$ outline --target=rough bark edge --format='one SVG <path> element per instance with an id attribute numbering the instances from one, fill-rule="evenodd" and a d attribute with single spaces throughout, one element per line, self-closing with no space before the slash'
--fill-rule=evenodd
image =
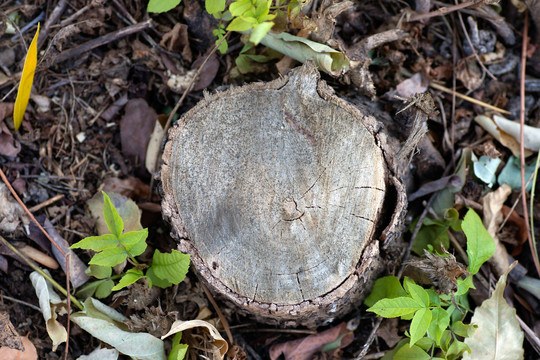
<path id="1" fill-rule="evenodd" d="M 368 294 L 375 280 L 382 270 L 383 262 L 379 250 L 379 241 L 375 238 L 367 245 L 357 266 L 356 271 L 339 284 L 331 291 L 322 296 L 292 305 L 279 305 L 254 301 L 234 292 L 213 275 L 200 256 L 194 245 L 189 239 L 182 219 L 173 198 L 173 192 L 170 188 L 171 169 L 169 165 L 171 159 L 172 143 L 167 141 L 163 154 L 163 162 L 159 176 L 162 182 L 162 214 L 177 232 L 171 235 L 179 242 L 178 250 L 191 254 L 191 260 L 202 279 L 214 293 L 241 313 L 254 318 L 258 321 L 270 324 L 285 326 L 295 326 L 302 325 L 312 327 L 319 326 L 323 321 L 330 322 L 335 318 L 342 316 L 359 304 Z M 372 133 L 383 152 L 383 157 L 387 164 L 387 189 L 393 188 L 393 192 L 397 197 L 394 210 L 386 227 L 382 224 L 377 224 L 378 229 L 384 227 L 380 237 L 386 246 L 391 239 L 399 237 L 406 209 L 406 199 L 405 188 L 396 174 L 396 167 L 389 152 L 386 134 L 382 131 L 382 126 L 373 116 L 364 114 L 355 106 L 335 96 L 334 91 L 322 81 L 316 68 L 311 64 L 306 64 L 289 75 L 267 83 L 255 83 L 210 95 L 205 94 L 204 99 L 182 116 L 176 125 L 169 131 L 168 138 L 175 137 L 181 133 L 185 124 L 194 114 L 203 110 L 212 102 L 226 95 L 233 96 L 237 93 L 252 89 L 254 90 L 279 89 L 285 85 L 300 71 L 306 74 L 315 73 L 319 96 L 351 113 L 357 118 L 361 118 L 368 131 Z"/>

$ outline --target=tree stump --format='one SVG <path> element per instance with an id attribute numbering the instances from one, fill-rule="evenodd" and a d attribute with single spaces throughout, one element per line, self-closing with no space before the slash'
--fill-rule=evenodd
<path id="1" fill-rule="evenodd" d="M 312 65 L 308 64 L 291 72 L 289 76 L 267 83 L 258 83 L 210 95 L 191 110 L 171 129 L 165 148 L 161 176 L 164 196 L 162 207 L 165 217 L 170 220 L 181 251 L 190 253 L 193 265 L 212 291 L 241 311 L 261 321 L 274 324 L 315 326 L 346 313 L 367 295 L 383 264 L 379 254 L 379 241 L 395 235 L 406 204 L 403 186 L 394 174 L 394 168 L 387 154 L 387 137 L 377 119 L 333 95 Z"/>

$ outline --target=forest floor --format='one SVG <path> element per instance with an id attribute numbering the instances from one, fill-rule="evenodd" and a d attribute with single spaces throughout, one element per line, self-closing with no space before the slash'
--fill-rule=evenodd
<path id="1" fill-rule="evenodd" d="M 33 259 L 49 270 L 54 280 L 66 287 L 66 274 L 55 262 L 51 244 L 11 195 L 6 181 L 46 230 L 70 245 L 86 237 L 97 235 L 96 216 L 104 206 L 92 212 L 90 204 L 102 191 L 121 194 L 135 202 L 142 216 L 133 215 L 149 231 L 148 246 L 165 252 L 176 247 L 168 225 L 161 216 L 159 185 L 151 177 L 159 165 L 160 137 L 172 110 L 179 102 L 174 121 L 204 98 L 203 91 L 213 92 L 258 81 L 269 81 L 302 64 L 263 46 L 245 48 L 246 37 L 232 31 L 227 38 L 228 48 L 224 54 L 215 51 L 217 20 L 205 11 L 204 1 L 188 0 L 164 14 L 147 13 L 147 0 L 123 1 L 7 0 L 0 3 L 0 168 L 7 178 L 0 185 L 0 237 L 28 255 L 34 248 Z M 533 279 L 539 278 L 528 241 L 529 228 L 522 203 L 520 164 L 521 146 L 527 156 L 526 182 L 534 171 L 540 133 L 532 131 L 540 126 L 540 6 L 537 1 L 466 1 L 460 2 L 383 0 L 354 2 L 336 9 L 331 1 L 321 0 L 305 7 L 305 18 L 285 19 L 281 27 L 292 34 L 320 41 L 344 53 L 351 63 L 347 70 L 321 75 L 339 97 L 352 101 L 369 98 L 393 116 L 404 105 L 401 100 L 426 91 L 433 96 L 436 111 L 427 120 L 428 132 L 419 144 L 406 185 L 410 198 L 407 217 L 408 225 L 432 205 L 431 195 L 454 186 L 450 205 L 462 216 L 469 207 L 481 214 L 486 228 Z M 259 324 L 228 311 L 229 323 L 224 325 L 192 270 L 184 282 L 154 293 L 133 285 L 100 300 L 129 318 L 130 330 L 164 336 L 174 321 L 199 319 L 231 334 L 229 358 L 269 359 L 271 346 L 337 328 L 335 323 L 316 329 L 281 329 Z M 13 330 L 34 346 L 40 359 L 77 358 L 99 347 L 101 341 L 70 321 L 65 313 L 59 312 L 58 323 L 69 329 L 69 349 L 63 341 L 55 348 L 49 336 L 52 319 L 46 323 L 30 275 L 32 268 L 4 244 L 0 244 L 0 347 Z M 366 359 L 381 358 L 403 338 L 409 322 L 390 319 L 378 323 L 376 316 L 359 303 L 358 310 L 342 321 L 360 320 L 357 330 L 341 332 L 339 338 L 311 337 L 299 347 L 282 348 L 287 359 L 357 359 L 364 348 Z M 523 344 L 526 359 L 537 359 L 540 306 L 536 284 L 526 292 L 520 277 L 510 278 L 505 297 L 531 332 L 526 334 Z M 41 27 L 37 43 L 38 61 L 30 100 L 21 128 L 15 132 L 12 115 L 23 63 L 39 21 Z M 187 358 L 221 358 L 216 340 L 201 327 L 185 330 L 182 342 L 189 345 Z M 430 211 L 435 227 L 425 245 L 443 245 L 464 262 L 454 244 L 463 240 Z M 492 261 L 481 269 L 484 278 L 494 286 L 502 272 L 495 270 L 500 265 Z M 490 295 L 489 285 L 483 294 L 470 297 L 471 312 Z M 535 221 L 540 219 L 538 200 L 529 207 L 530 190 L 524 196 Z M 503 214 L 497 223 L 486 224 L 488 211 Z M 528 127 L 523 141 L 519 139 L 520 115 Z M 145 295 L 144 306 L 133 307 L 133 296 Z M 338 340 L 333 351 L 319 352 L 326 343 Z M 90 259 L 89 252 L 75 251 L 85 265 Z M 508 118 L 510 125 L 494 121 L 494 114 Z M 488 194 L 500 196 L 496 205 L 485 199 Z M 192 79 L 193 86 L 179 103 Z M 411 242 L 410 231 L 403 238 Z M 523 41 L 524 30 L 530 35 Z"/>

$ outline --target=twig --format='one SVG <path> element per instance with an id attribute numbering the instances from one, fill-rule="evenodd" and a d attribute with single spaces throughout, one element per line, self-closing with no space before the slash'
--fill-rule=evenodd
<path id="1" fill-rule="evenodd" d="M 150 18 L 149 20 L 126 27 L 110 33 L 99 38 L 91 40 L 76 47 L 65 51 L 59 54 L 54 60 L 53 64 L 59 63 L 74 57 L 77 57 L 94 49 L 101 46 L 138 32 L 145 30 L 151 27 L 152 21 Z"/>
<path id="2" fill-rule="evenodd" d="M 185 98 L 190 91 L 193 86 L 198 78 L 202 70 L 210 58 L 217 50 L 222 43 L 227 38 L 230 33 L 229 30 L 223 37 L 214 47 L 199 67 L 197 71 L 193 77 L 190 81 L 184 92 L 170 113 L 164 128 L 162 137 L 159 142 L 162 143 L 172 123 L 172 119 L 182 104 Z M 162 153 L 162 149 L 160 149 L 156 154 L 155 162 L 154 163 L 156 167 L 158 163 Z M 154 180 L 154 176 L 151 176 L 150 189 L 153 189 Z M 152 195 L 152 191 L 150 191 L 148 196 L 148 200 L 150 200 Z M 152 170 L 155 172 L 156 168 Z"/>
<path id="3" fill-rule="evenodd" d="M 463 3 L 451 6 L 446 7 L 442 7 L 429 13 L 413 15 L 406 21 L 409 22 L 418 21 L 438 16 L 442 16 L 461 9 L 477 5 L 484 2 L 484 0 L 472 0 Z"/>
<path id="4" fill-rule="evenodd" d="M 526 197 L 525 178 L 525 164 L 524 141 L 524 127 L 526 106 L 525 105 L 525 81 L 526 65 L 528 36 L 528 11 L 525 12 L 522 46 L 520 81 L 520 151 L 521 173 L 521 196 L 523 208 L 523 215 L 525 220 L 527 235 L 533 259 L 538 274 L 540 274 L 540 265 L 538 257 L 538 253 L 534 242 L 531 236 L 531 227 L 528 220 L 528 213 Z"/>
<path id="5" fill-rule="evenodd" d="M 52 238 L 44 229 L 41 225 L 35 218 L 33 215 L 22 201 L 11 185 L 2 169 L 0 167 L 0 176 L 16 200 L 22 207 L 27 214 L 47 238 L 59 251 L 65 258 L 66 254 L 63 250 Z"/>
<path id="6" fill-rule="evenodd" d="M 55 24 L 63 13 L 67 5 L 67 0 L 60 0 L 45 23 L 41 31 L 41 35 L 38 40 L 38 44 L 37 47 L 38 51 L 42 47 L 44 43 L 47 38 L 50 31 L 50 27 Z"/>
<path id="7" fill-rule="evenodd" d="M 485 66 L 480 59 L 476 50 L 471 40 L 461 14 L 462 13 L 458 13 L 458 17 L 463 30 L 465 36 L 467 40 L 475 58 L 480 66 L 486 74 L 487 73 L 493 80 L 497 80 L 497 79 Z"/>
<path id="8" fill-rule="evenodd" d="M 22 258 L 26 263 L 29 266 L 44 277 L 54 287 L 59 291 L 65 296 L 71 298 L 71 300 L 79 309 L 84 310 L 83 306 L 74 296 L 70 294 L 59 284 L 46 273 L 23 254 L 18 251 L 19 250 L 0 235 L 0 242 L 7 246 L 10 250 L 14 252 Z"/>
<path id="9" fill-rule="evenodd" d="M 435 82 L 431 82 L 429 86 L 437 90 L 443 91 L 443 92 L 454 95 L 459 98 L 491 110 L 499 112 L 505 114 L 512 114 L 508 111 L 484 102 L 452 90 L 445 87 Z"/>
<path id="10" fill-rule="evenodd" d="M 228 338 L 230 346 L 234 345 L 234 340 L 228 322 L 218 306 L 215 300 L 212 295 L 203 283 L 201 281 L 201 286 L 207 297 L 216 311 L 217 314 L 224 328 Z"/>
<path id="11" fill-rule="evenodd" d="M 30 208 L 29 211 L 32 212 L 32 213 L 42 209 L 42 208 L 46 207 L 63 198 L 64 198 L 64 195 L 63 194 L 59 194 L 45 201 Z"/>
<path id="12" fill-rule="evenodd" d="M 38 307 L 30 303 L 14 298 L 6 295 L 0 294 L 0 298 L 1 298 L 17 303 L 27 306 L 35 310 L 40 311 L 42 310 Z"/>

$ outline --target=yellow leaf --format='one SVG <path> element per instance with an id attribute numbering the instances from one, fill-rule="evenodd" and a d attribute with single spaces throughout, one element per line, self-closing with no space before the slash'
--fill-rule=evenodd
<path id="1" fill-rule="evenodd" d="M 38 23 L 37 31 L 29 47 L 25 61 L 14 107 L 13 117 L 15 130 L 18 130 L 22 122 L 23 118 L 29 99 L 35 71 L 37 64 L 37 41 L 39 32 L 40 24 Z"/>

